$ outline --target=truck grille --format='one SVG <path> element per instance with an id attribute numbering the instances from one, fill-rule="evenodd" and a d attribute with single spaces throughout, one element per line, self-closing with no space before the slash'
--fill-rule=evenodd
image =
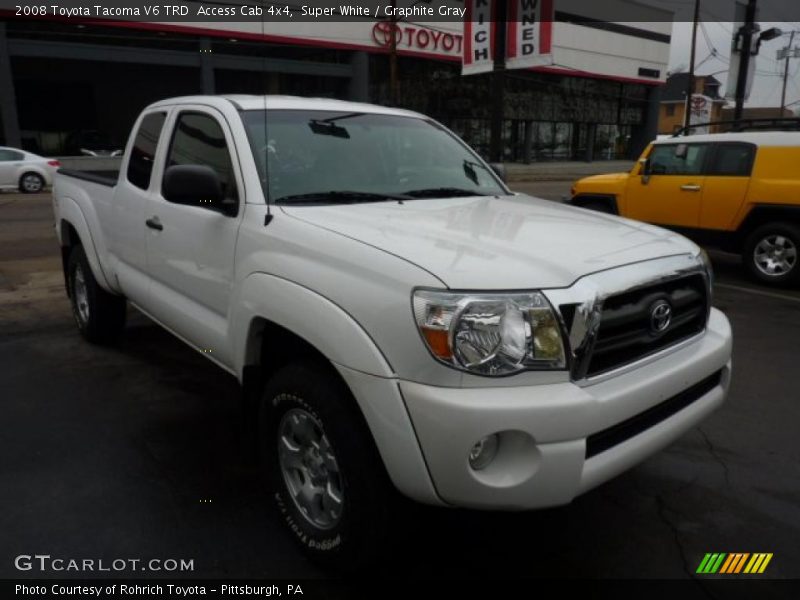
<path id="1" fill-rule="evenodd" d="M 599 327 L 586 374 L 590 376 L 601 374 L 645 357 L 704 331 L 708 312 L 706 280 L 700 275 L 692 275 L 659 284 L 641 288 L 607 298 L 603 304 Z"/>

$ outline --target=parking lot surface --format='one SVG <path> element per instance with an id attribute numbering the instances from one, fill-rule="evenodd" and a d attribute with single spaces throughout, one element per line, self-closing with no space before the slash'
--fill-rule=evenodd
<path id="1" fill-rule="evenodd" d="M 259 481 L 258 468 L 243 458 L 237 382 L 132 309 L 125 337 L 116 348 L 100 348 L 83 343 L 74 329 L 65 294 L 48 195 L 0 194 L 0 531 L 0 577 L 31 576 L 14 568 L 14 556 L 41 553 L 68 558 L 181 558 L 194 560 L 193 577 L 316 577 L 324 574 L 305 560 L 283 528 Z M 690 578 L 706 552 L 774 552 L 767 575 L 784 578 L 800 578 L 800 445 L 797 441 L 800 418 L 800 292 L 761 288 L 742 277 L 736 258 L 714 253 L 718 276 L 715 303 L 731 320 L 734 331 L 734 376 L 729 401 L 708 421 L 638 467 L 561 508 L 518 514 L 494 514 L 417 507 L 391 558 L 380 563 L 376 574 L 388 576 L 533 576 Z M 568 182 L 520 184 L 520 189 L 555 199 L 568 192 Z"/>

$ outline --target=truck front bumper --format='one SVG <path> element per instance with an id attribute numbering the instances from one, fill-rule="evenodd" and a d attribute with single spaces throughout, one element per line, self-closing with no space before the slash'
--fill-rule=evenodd
<path id="1" fill-rule="evenodd" d="M 731 374 L 731 332 L 727 317 L 713 308 L 705 333 L 693 341 L 666 352 L 642 366 L 597 382 L 580 385 L 569 382 L 524 387 L 442 388 L 402 380 L 399 384 L 437 495 L 447 504 L 471 508 L 517 510 L 560 505 L 625 471 L 675 440 L 700 422 L 725 401 Z M 487 467 L 476 471 L 469 466 L 469 452 L 477 441 L 496 433 L 500 441 L 496 457 Z"/>

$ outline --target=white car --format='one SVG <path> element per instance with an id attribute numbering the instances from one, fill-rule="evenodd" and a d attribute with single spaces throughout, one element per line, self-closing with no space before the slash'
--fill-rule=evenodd
<path id="1" fill-rule="evenodd" d="M 37 193 L 52 185 L 53 176 L 60 166 L 60 161 L 44 157 L 19 149 L 0 146 L 0 190 L 18 190 L 24 193 Z"/>
<path id="2" fill-rule="evenodd" d="M 59 170 L 54 182 L 54 210 L 69 296 L 78 330 L 91 342 L 111 342 L 122 332 L 128 301 L 242 383 L 250 423 L 258 428 L 258 442 L 275 504 L 293 537 L 317 560 L 348 565 L 367 559 L 391 542 L 396 492 L 429 505 L 513 511 L 561 505 L 632 467 L 700 423 L 724 402 L 730 383 L 732 336 L 727 317 L 712 306 L 711 268 L 703 252 L 686 238 L 657 227 L 510 192 L 496 171 L 445 127 L 422 115 L 398 109 L 324 99 L 251 96 L 197 96 L 161 101 L 146 108 L 135 124 L 118 175 Z"/>

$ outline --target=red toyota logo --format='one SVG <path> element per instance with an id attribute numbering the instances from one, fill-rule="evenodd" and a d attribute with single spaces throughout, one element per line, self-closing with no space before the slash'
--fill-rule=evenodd
<path id="1" fill-rule="evenodd" d="M 398 25 L 390 22 L 382 21 L 383 22 L 378 22 L 373 26 L 372 35 L 374 42 L 381 47 L 388 48 L 391 44 L 393 30 L 396 42 L 399 43 L 402 39 L 402 33 Z M 398 37 L 398 33 L 400 33 L 399 39 Z"/>
<path id="2" fill-rule="evenodd" d="M 691 101 L 692 105 L 692 110 L 703 110 L 705 107 L 707 102 L 704 97 L 693 97 Z"/>

